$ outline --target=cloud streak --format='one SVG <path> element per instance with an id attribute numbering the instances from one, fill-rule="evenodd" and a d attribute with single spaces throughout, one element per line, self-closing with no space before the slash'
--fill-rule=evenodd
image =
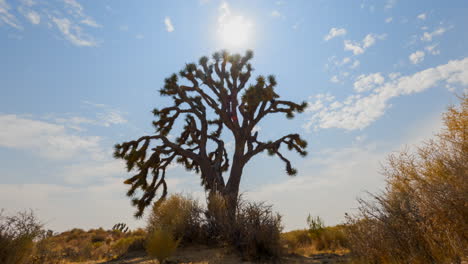
<path id="1" fill-rule="evenodd" d="M 404 76 L 393 75 L 387 82 L 380 83 L 369 89 L 357 89 L 358 93 L 348 96 L 345 100 L 341 101 L 335 100 L 333 96 L 331 100 L 325 101 L 321 98 L 317 98 L 310 105 L 315 105 L 320 100 L 321 106 L 309 111 L 311 116 L 304 126 L 307 129 L 313 128 L 317 129 L 338 128 L 348 130 L 356 130 L 365 128 L 383 116 L 388 107 L 390 100 L 397 97 L 412 94 L 420 93 L 434 87 L 444 83 L 448 85 L 459 85 L 464 87 L 468 86 L 468 58 L 450 61 L 446 64 L 441 65 L 418 72 L 412 75 Z M 366 95 L 361 94 L 365 91 L 370 93 Z"/>
<path id="2" fill-rule="evenodd" d="M 81 153 L 85 152 L 93 155 L 101 152 L 99 147 L 100 137 L 96 136 L 80 136 L 69 133 L 64 126 L 42 121 L 32 119 L 10 114 L 0 116 L 0 127 L 3 127 L 0 131 L 0 146 L 14 149 L 18 149 L 34 153 L 40 156 L 50 159 L 67 159 Z"/>
<path id="3" fill-rule="evenodd" d="M 325 41 L 328 41 L 336 37 L 342 36 L 346 35 L 347 32 L 346 29 L 342 28 L 331 28 L 329 32 L 324 38 Z"/>
<path id="4" fill-rule="evenodd" d="M 23 29 L 22 25 L 20 24 L 14 15 L 10 13 L 10 9 L 11 9 L 10 5 L 5 1 L 7 0 L 0 0 L 0 22 L 2 22 L 14 28 L 21 30 Z"/>
<path id="5" fill-rule="evenodd" d="M 354 55 L 359 55 L 364 53 L 367 49 L 375 44 L 377 40 L 383 40 L 386 38 L 386 34 L 383 34 L 379 35 L 370 33 L 366 35 L 362 41 L 358 42 L 349 40 L 345 40 L 344 43 L 344 50 L 352 51 Z"/>

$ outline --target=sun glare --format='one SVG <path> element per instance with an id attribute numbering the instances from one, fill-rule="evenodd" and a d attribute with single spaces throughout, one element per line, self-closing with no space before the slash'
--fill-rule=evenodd
<path id="1" fill-rule="evenodd" d="M 226 45 L 238 47 L 246 45 L 250 37 L 251 23 L 240 16 L 232 18 L 225 23 L 221 25 L 220 31 L 222 40 Z"/>
<path id="2" fill-rule="evenodd" d="M 242 16 L 238 15 L 235 16 L 231 14 L 228 4 L 221 5 L 221 15 L 219 18 L 219 33 L 223 46 L 227 47 L 236 48 L 245 48 L 249 43 L 252 37 L 251 30 L 252 32 L 252 23 L 248 20 Z"/>

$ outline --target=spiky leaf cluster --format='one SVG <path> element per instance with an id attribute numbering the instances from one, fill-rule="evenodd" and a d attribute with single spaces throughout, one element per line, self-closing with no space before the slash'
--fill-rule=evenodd
<path id="1" fill-rule="evenodd" d="M 155 134 L 151 136 L 145 136 L 135 140 L 116 145 L 115 150 L 115 157 L 126 161 L 128 170 L 138 172 L 124 182 L 130 186 L 128 193 L 138 210 L 135 216 L 140 217 L 144 210 L 159 193 L 159 201 L 167 195 L 166 174 L 169 165 L 175 162 L 183 165 L 186 169 L 200 173 L 201 183 L 207 191 L 224 191 L 240 181 L 232 181 L 232 166 L 242 167 L 256 154 L 265 151 L 277 156 L 286 164 L 287 174 L 294 175 L 296 171 L 280 151 L 280 145 L 286 145 L 289 150 L 294 150 L 305 156 L 306 142 L 297 134 L 290 134 L 274 141 L 264 142 L 258 140 L 254 127 L 268 114 L 283 113 L 290 119 L 296 113 L 302 113 L 307 103 L 298 104 L 288 101 L 278 100 L 279 96 L 274 90 L 277 84 L 275 76 L 258 76 L 252 84 L 248 83 L 253 70 L 250 61 L 253 57 L 253 52 L 249 51 L 243 56 L 222 51 L 213 54 L 211 61 L 208 57 L 200 57 L 199 64 L 187 63 L 178 75 L 174 74 L 167 78 L 160 92 L 161 96 L 171 97 L 173 105 L 160 109 L 153 109 Z M 220 139 L 224 127 L 233 134 L 235 141 L 235 151 L 231 166 L 224 142 Z M 183 121 L 183 127 L 178 134 L 170 136 L 176 123 Z M 229 180 L 225 183 L 222 173 L 231 169 Z"/>

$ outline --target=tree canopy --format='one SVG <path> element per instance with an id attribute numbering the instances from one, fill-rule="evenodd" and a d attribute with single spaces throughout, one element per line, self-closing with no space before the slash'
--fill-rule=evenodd
<path id="1" fill-rule="evenodd" d="M 256 155 L 264 151 L 271 155 L 275 155 L 285 163 L 286 172 L 290 175 L 295 175 L 298 171 L 293 168 L 289 159 L 284 156 L 281 146 L 285 145 L 289 150 L 293 150 L 303 156 L 307 154 L 306 150 L 307 143 L 297 134 L 289 134 L 270 141 L 261 141 L 255 128 L 266 115 L 278 113 L 285 114 L 287 118 L 293 118 L 296 113 L 302 113 L 307 106 L 306 102 L 296 103 L 280 99 L 274 88 L 278 85 L 273 75 L 266 77 L 259 75 L 253 83 L 249 83 L 253 70 L 250 62 L 253 57 L 253 51 L 247 51 L 244 56 L 223 51 L 214 53 L 211 60 L 207 57 L 201 57 L 198 64 L 192 63 L 186 64 L 178 75 L 174 74 L 165 79 L 164 87 L 160 91 L 160 95 L 170 97 L 173 104 L 165 108 L 152 110 L 156 120 L 152 122 L 156 130 L 154 134 L 141 137 L 115 146 L 115 157 L 126 161 L 128 171 L 136 170 L 136 174 L 126 180 L 125 184 L 131 185 L 126 195 L 133 197 L 132 202 L 137 209 L 136 217 L 142 216 L 144 210 L 158 194 L 158 200 L 164 199 L 167 194 L 166 172 L 170 165 L 176 162 L 181 164 L 188 170 L 193 170 L 200 174 L 202 186 L 211 193 L 218 193 L 226 197 L 231 207 L 236 203 L 239 190 L 239 186 L 244 166 Z M 222 138 L 223 128 L 231 132 L 234 142 L 234 153 L 230 154 L 226 149 L 226 145 Z M 177 136 L 174 128 L 179 121 L 183 121 L 183 126 Z M 226 172 L 230 173 L 226 181 L 222 174 Z"/>

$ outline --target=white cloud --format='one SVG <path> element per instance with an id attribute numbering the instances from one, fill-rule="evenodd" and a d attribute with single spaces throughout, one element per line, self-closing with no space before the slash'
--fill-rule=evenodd
<path id="1" fill-rule="evenodd" d="M 165 17 L 164 22 L 164 23 L 166 27 L 166 31 L 169 32 L 173 32 L 175 28 L 174 27 L 170 18 L 171 17 Z"/>
<path id="2" fill-rule="evenodd" d="M 25 15 L 28 20 L 33 24 L 39 24 L 40 22 L 41 17 L 40 17 L 39 13 L 38 13 L 34 11 L 31 11 L 29 12 Z"/>
<path id="3" fill-rule="evenodd" d="M 284 16 L 277 10 L 273 10 L 270 15 L 273 17 L 278 18 L 280 18 Z"/>
<path id="4" fill-rule="evenodd" d="M 80 21 L 83 24 L 93 27 L 103 27 L 94 20 L 92 18 L 88 17 L 89 18 L 86 18 Z"/>
<path id="5" fill-rule="evenodd" d="M 389 74 L 388 73 L 388 77 L 392 80 L 393 80 L 401 76 L 401 73 L 397 72 L 393 72 Z"/>
<path id="6" fill-rule="evenodd" d="M 72 23 L 69 19 L 65 18 L 59 18 L 53 17 L 52 20 L 56 25 L 59 30 L 67 40 L 68 40 L 73 44 L 77 46 L 85 46 L 90 47 L 97 46 L 97 42 L 90 36 L 84 33 L 83 32 L 81 27 L 77 25 Z"/>
<path id="7" fill-rule="evenodd" d="M 330 82 L 334 83 L 338 83 L 341 81 L 339 80 L 337 75 L 334 75 L 330 80 Z"/>
<path id="8" fill-rule="evenodd" d="M 366 50 L 368 48 L 372 46 L 376 43 L 376 40 L 383 40 L 386 38 L 386 34 L 377 35 L 375 34 L 369 33 L 371 34 L 367 34 L 361 42 L 358 42 L 347 40 L 344 41 L 344 50 L 348 50 L 353 52 L 354 55 L 358 55 L 363 54 Z"/>
<path id="9" fill-rule="evenodd" d="M 343 58 L 341 65 L 344 65 L 350 62 L 352 60 L 348 57 L 344 57 L 346 58 Z"/>
<path id="10" fill-rule="evenodd" d="M 26 6 L 30 7 L 35 5 L 36 4 L 34 0 L 21 0 L 21 3 Z"/>
<path id="11" fill-rule="evenodd" d="M 391 23 L 393 21 L 393 17 L 389 17 L 385 19 L 386 24 L 387 23 Z"/>
<path id="12" fill-rule="evenodd" d="M 437 29 L 430 33 L 428 32 L 424 32 L 422 37 L 421 38 L 422 42 L 423 41 L 429 42 L 432 41 L 433 37 L 438 36 L 439 36 L 445 33 L 448 29 L 443 27 L 441 27 Z"/>
<path id="13" fill-rule="evenodd" d="M 421 51 L 417 51 L 415 52 L 411 54 L 410 54 L 409 58 L 411 62 L 411 63 L 416 64 L 417 64 L 423 61 L 425 56 L 425 52 Z"/>
<path id="14" fill-rule="evenodd" d="M 352 69 L 356 69 L 358 66 L 359 68 L 360 62 L 359 60 L 355 60 L 351 66 L 349 67 Z"/>
<path id="15" fill-rule="evenodd" d="M 93 18 L 85 14 L 83 6 L 78 2 L 75 0 L 63 0 L 63 1 L 66 5 L 66 7 L 68 11 L 72 16 L 72 17 L 80 20 L 80 23 L 93 27 L 101 27 Z"/>
<path id="16" fill-rule="evenodd" d="M 419 93 L 436 86 L 443 86 L 444 83 L 451 86 L 458 85 L 468 87 L 468 58 L 463 59 L 450 61 L 446 64 L 441 65 L 418 72 L 412 75 L 398 77 L 393 75 L 394 79 L 388 80 L 372 90 L 370 94 L 366 96 L 355 94 L 349 96 L 342 102 L 343 106 L 338 108 L 332 109 L 328 104 L 314 113 L 304 127 L 308 129 L 312 127 L 316 129 L 335 128 L 340 128 L 350 130 L 363 129 L 384 115 L 391 99 L 404 95 Z"/>
<path id="17" fill-rule="evenodd" d="M 344 50 L 348 50 L 353 52 L 354 55 L 358 55 L 364 53 L 364 49 L 361 47 L 359 43 L 353 42 L 349 40 L 345 40 L 344 43 Z"/>
<path id="18" fill-rule="evenodd" d="M 3 127 L 0 131 L 0 146 L 10 148 L 19 149 L 34 153 L 47 158 L 54 159 L 66 159 L 83 152 L 90 153 L 100 153 L 99 145 L 100 137 L 94 136 L 87 137 L 71 134 L 66 130 L 65 126 L 18 116 L 9 114 L 11 115 L 0 115 L 0 127 Z"/>
<path id="19" fill-rule="evenodd" d="M 387 0 L 387 1 L 384 7 L 386 9 L 391 9 L 395 6 L 396 2 L 396 0 Z"/>
<path id="20" fill-rule="evenodd" d="M 23 28 L 16 18 L 13 14 L 11 14 L 9 10 L 11 9 L 10 5 L 5 1 L 7 0 L 0 0 L 0 26 L 2 22 L 12 27 L 17 29 L 22 30 Z"/>
<path id="21" fill-rule="evenodd" d="M 339 36 L 343 36 L 346 35 L 347 32 L 346 29 L 342 28 L 333 28 L 335 27 L 331 28 L 329 32 L 324 38 L 325 41 L 327 41 Z"/>
<path id="22" fill-rule="evenodd" d="M 366 75 L 363 74 L 357 77 L 356 81 L 354 83 L 354 90 L 357 92 L 361 92 L 368 91 L 373 89 L 377 86 L 383 84 L 385 79 L 384 78 L 380 73 L 376 73 L 372 74 Z"/>
<path id="23" fill-rule="evenodd" d="M 141 39 L 139 40 L 144 39 L 144 35 L 142 34 L 138 34 L 134 37 L 137 39 Z"/>
<path id="24" fill-rule="evenodd" d="M 111 107 L 105 104 L 99 104 L 87 101 L 83 101 L 84 104 L 87 105 L 100 109 L 101 111 L 96 114 L 96 119 L 93 124 L 101 125 L 107 127 L 111 125 L 125 124 L 129 121 L 125 119 L 125 118 L 123 113 L 117 109 Z"/>
<path id="25" fill-rule="evenodd" d="M 98 182 L 107 181 L 116 176 L 121 176 L 126 174 L 126 167 L 124 163 L 120 160 L 108 159 L 111 157 L 105 156 L 102 160 L 94 161 L 88 161 L 80 163 L 75 162 L 71 165 L 65 166 L 60 173 L 63 177 L 61 178 L 68 184 L 79 185 L 88 184 L 92 182 Z"/>
<path id="26" fill-rule="evenodd" d="M 427 52 L 433 55 L 438 55 L 440 54 L 440 50 L 438 48 L 437 50 L 438 44 L 434 44 L 432 45 L 426 46 L 425 49 Z"/>
<path id="27" fill-rule="evenodd" d="M 427 16 L 427 14 L 425 13 L 421 13 L 423 14 L 420 14 L 416 17 L 420 20 L 426 20 Z"/>

